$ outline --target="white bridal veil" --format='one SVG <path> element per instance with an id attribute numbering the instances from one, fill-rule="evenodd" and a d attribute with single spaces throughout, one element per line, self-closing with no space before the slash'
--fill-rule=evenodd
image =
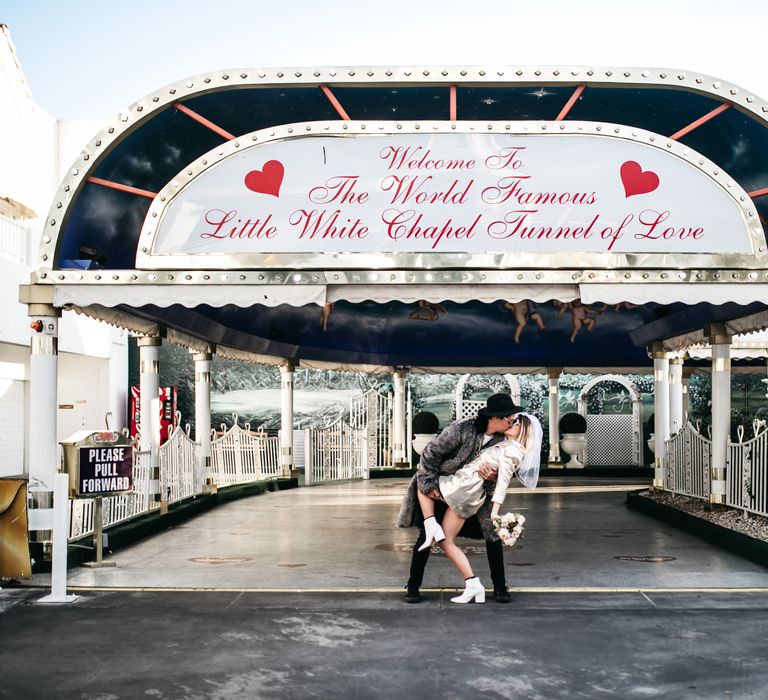
<path id="1" fill-rule="evenodd" d="M 522 484 L 528 488 L 534 488 L 537 484 L 539 476 L 540 462 L 543 433 L 541 423 L 537 417 L 529 413 L 520 413 L 529 419 L 531 423 L 531 434 L 528 441 L 527 449 L 516 475 Z"/>

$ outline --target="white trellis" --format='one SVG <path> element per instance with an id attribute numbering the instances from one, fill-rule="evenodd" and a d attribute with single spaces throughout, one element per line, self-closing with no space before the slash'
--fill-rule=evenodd
<path id="1" fill-rule="evenodd" d="M 635 385 L 625 377 L 613 373 L 593 378 L 582 389 L 577 400 L 577 411 L 587 420 L 587 445 L 586 464 L 605 466 L 612 465 L 625 466 L 642 466 L 641 396 Z M 619 414 L 601 414 L 588 412 L 587 395 L 602 382 L 616 382 L 628 391 L 631 403 L 631 412 Z"/>
<path id="2" fill-rule="evenodd" d="M 340 419 L 329 426 L 324 428 L 310 428 L 305 430 L 305 485 L 309 486 L 314 484 L 342 480 L 370 478 L 367 459 L 367 437 L 365 429 L 356 429 Z"/>
<path id="3" fill-rule="evenodd" d="M 743 442 L 744 430 L 740 425 L 738 432 L 739 442 L 729 444 L 726 468 L 726 504 L 746 511 L 768 516 L 768 429 L 759 421 L 754 421 L 753 426 L 754 438 Z"/>
<path id="4" fill-rule="evenodd" d="M 233 425 L 229 430 L 225 430 L 226 426 L 222 424 L 223 434 L 218 438 L 213 431 L 211 445 L 211 472 L 213 480 L 219 487 L 255 481 L 276 479 L 283 476 L 280 463 L 280 443 L 278 437 L 270 437 L 262 431 L 252 432 L 249 423 L 245 424 L 244 429 L 239 427 L 237 414 L 233 414 Z"/>
<path id="5" fill-rule="evenodd" d="M 711 485 L 710 473 L 712 441 L 700 434 L 698 430 L 690 423 L 686 425 L 666 442 L 664 448 L 666 452 L 666 465 L 664 479 L 664 489 L 679 494 L 709 500 Z"/>
<path id="6" fill-rule="evenodd" d="M 366 442 L 365 465 L 366 470 L 392 468 L 393 417 L 393 400 L 391 394 L 383 395 L 373 387 L 360 395 L 350 398 L 350 412 L 349 425 L 354 430 L 359 430 L 364 433 Z"/>
<path id="7" fill-rule="evenodd" d="M 465 374 L 460 377 L 455 390 L 454 399 L 455 415 L 457 420 L 476 416 L 479 409 L 486 406 L 486 400 L 468 400 L 463 398 L 463 394 L 466 384 L 473 375 Z M 516 404 L 520 406 L 521 396 L 521 391 L 519 383 L 516 377 L 511 374 L 504 374 L 503 376 L 507 382 L 510 389 L 511 397 Z"/>

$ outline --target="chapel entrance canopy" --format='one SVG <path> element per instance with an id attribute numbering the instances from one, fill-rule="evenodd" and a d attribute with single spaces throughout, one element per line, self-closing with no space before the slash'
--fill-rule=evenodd
<path id="1" fill-rule="evenodd" d="M 215 343 L 222 353 L 249 359 L 290 358 L 309 364 L 411 366 L 438 368 L 632 368 L 649 366 L 645 345 L 659 340 L 678 345 L 711 323 L 727 323 L 737 333 L 768 326 L 768 258 L 763 220 L 768 213 L 767 103 L 744 91 L 710 77 L 670 70 L 505 68 L 239 70 L 199 76 L 161 89 L 131 107 L 94 138 L 62 184 L 46 226 L 36 284 L 52 288 L 52 301 L 144 333 L 161 327 L 191 347 Z"/>

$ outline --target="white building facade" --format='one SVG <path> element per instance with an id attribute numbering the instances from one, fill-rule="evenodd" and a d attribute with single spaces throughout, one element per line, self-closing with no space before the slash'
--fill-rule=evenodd
<path id="1" fill-rule="evenodd" d="M 0 319 L 0 478 L 28 474 L 29 441 L 35 439 L 35 429 L 29 418 L 30 322 L 26 306 L 18 302 L 19 285 L 28 283 L 36 259 L 41 231 L 55 189 L 82 146 L 97 128 L 95 122 L 59 122 L 34 102 L 20 65 L 7 26 L 0 25 L 0 192 L 0 298 L 3 304 Z M 112 412 L 112 427 L 122 427 L 126 423 L 127 377 L 127 332 L 65 310 L 60 321 L 57 395 L 58 439 L 63 439 L 78 429 L 103 427 L 106 412 Z"/>

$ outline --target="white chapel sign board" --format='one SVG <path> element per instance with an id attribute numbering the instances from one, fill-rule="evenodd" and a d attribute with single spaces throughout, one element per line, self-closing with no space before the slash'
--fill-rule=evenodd
<path id="1" fill-rule="evenodd" d="M 180 188 L 155 218 L 150 253 L 136 262 L 161 263 L 157 256 L 200 256 L 200 265 L 218 256 L 250 257 L 277 254 L 513 253 L 544 254 L 606 253 L 615 255 L 752 254 L 753 247 L 745 214 L 735 195 L 743 191 L 736 185 L 734 193 L 684 158 L 647 143 L 592 134 L 454 133 L 418 134 L 411 133 L 305 137 L 275 141 L 240 150 L 212 165 Z"/>

